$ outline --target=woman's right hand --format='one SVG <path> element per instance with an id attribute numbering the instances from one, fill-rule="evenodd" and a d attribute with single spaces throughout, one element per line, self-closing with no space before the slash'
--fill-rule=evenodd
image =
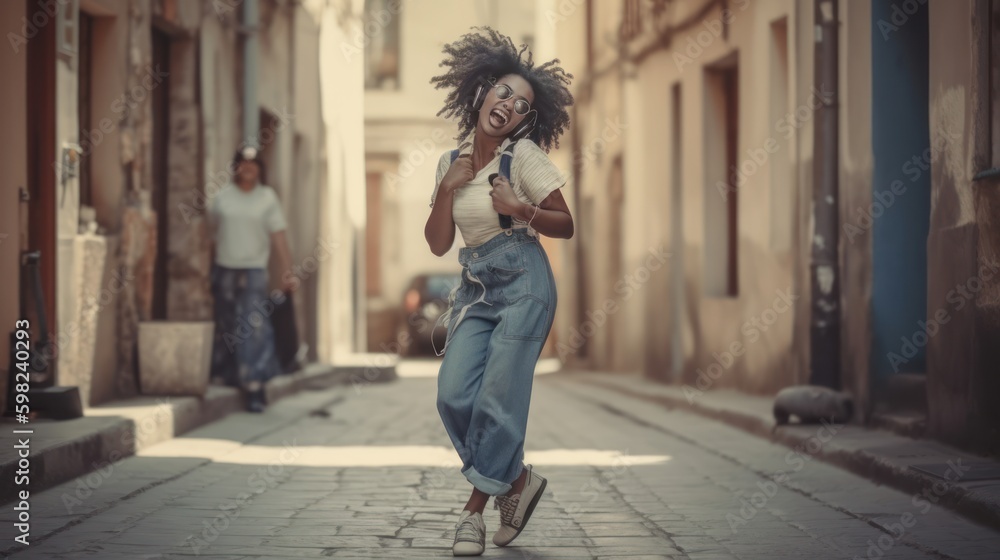
<path id="1" fill-rule="evenodd" d="M 450 193 L 471 181 L 474 177 L 472 169 L 472 160 L 469 154 L 464 154 L 457 157 L 450 167 L 445 175 L 442 179 L 441 188 Z"/>

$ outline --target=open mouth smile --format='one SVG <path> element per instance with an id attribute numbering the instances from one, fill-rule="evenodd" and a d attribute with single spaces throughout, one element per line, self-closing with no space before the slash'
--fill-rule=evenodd
<path id="1" fill-rule="evenodd" d="M 509 114 L 499 108 L 495 108 L 490 112 L 489 116 L 491 123 L 498 128 L 502 128 L 504 126 L 509 122 L 510 118 Z"/>

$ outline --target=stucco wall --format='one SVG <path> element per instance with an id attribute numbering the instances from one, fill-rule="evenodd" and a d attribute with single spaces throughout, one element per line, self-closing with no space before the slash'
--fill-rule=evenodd
<path id="1" fill-rule="evenodd" d="M 998 206 L 996 182 L 972 182 L 973 175 L 987 167 L 1000 164 L 986 156 L 989 133 L 986 105 L 989 96 L 982 80 L 987 66 L 985 55 L 984 13 L 976 11 L 986 3 L 972 2 L 945 5 L 935 1 L 930 4 L 930 102 L 931 138 L 942 136 L 952 139 L 933 155 L 931 229 L 928 244 L 929 272 L 928 315 L 941 311 L 949 317 L 936 336 L 928 337 L 928 359 L 929 431 L 939 438 L 996 450 L 998 415 L 993 398 L 997 393 L 996 373 L 1000 364 L 995 342 L 1000 336 L 1000 316 L 998 309 L 1000 282 L 996 218 Z"/>
<path id="2" fill-rule="evenodd" d="M 310 117 L 296 119 L 292 128 L 294 134 L 291 164 L 293 189 L 289 201 L 291 207 L 296 208 L 295 227 L 290 231 L 294 263 L 305 263 L 308 258 L 326 254 L 321 245 L 327 241 L 322 238 L 321 223 L 324 218 L 321 206 L 327 179 L 326 155 L 323 150 L 325 126 L 321 118 L 320 79 L 317 71 L 320 61 L 319 45 L 320 37 L 321 7 L 315 2 L 295 11 L 293 41 L 295 87 L 293 91 L 293 105 L 297 113 Z M 300 333 L 311 348 L 311 356 L 315 358 L 317 329 L 319 321 L 316 305 L 318 290 L 317 274 L 312 273 L 305 276 L 296 302 L 298 306 L 296 315 L 300 322 Z"/>
<path id="3" fill-rule="evenodd" d="M 971 14 L 968 4 L 946 8 L 931 2 L 930 114 L 932 137 L 946 130 L 962 139 L 958 145 L 953 144 L 932 159 L 932 195 L 931 228 L 928 243 L 929 263 L 948 263 L 929 278 L 928 310 L 948 309 L 953 316 L 940 335 L 931 339 L 928 348 L 928 391 L 937 396 L 929 401 L 929 428 L 931 432 L 948 437 L 961 436 L 968 426 L 967 404 L 972 395 L 970 385 L 976 369 L 975 351 L 977 344 L 974 328 L 975 315 L 970 304 L 954 311 L 947 301 L 947 292 L 975 275 L 978 240 L 971 186 L 971 125 L 973 119 L 970 88 L 973 69 L 970 49 L 959 55 L 952 48 L 935 55 L 934 47 L 945 37 L 966 31 Z M 968 250 L 957 251 L 958 246 Z"/>
<path id="4" fill-rule="evenodd" d="M 57 165 L 49 171 L 56 175 L 57 205 L 53 210 L 56 214 L 56 270 L 57 276 L 55 302 L 46 302 L 46 305 L 54 305 L 56 310 L 56 324 L 49 327 L 55 331 L 57 374 L 57 384 L 62 384 L 65 375 L 69 384 L 73 384 L 72 361 L 75 340 L 68 327 L 76 324 L 73 319 L 82 286 L 77 280 L 75 242 L 78 226 L 79 204 L 79 182 L 77 178 L 68 178 L 63 182 Z M 57 57 L 55 72 L 55 112 L 55 153 L 57 160 L 62 158 L 64 146 L 78 143 L 77 93 L 78 89 L 76 70 L 67 59 Z"/>
<path id="5" fill-rule="evenodd" d="M 19 261 L 22 226 L 19 215 L 23 206 L 20 200 L 20 188 L 27 189 L 26 92 L 25 87 L 5 87 L 0 90 L 0 106 L 7 133 L 0 136 L 0 161 L 4 170 L 5 179 L 0 185 L 0 272 L 5 280 L 0 298 L 0 325 L 4 326 L 3 333 L 12 330 L 19 315 Z M 16 83 L 26 79 L 27 63 L 26 51 L 22 48 L 19 53 L 10 48 L 4 48 L 0 54 L 0 73 Z M 9 337 L 0 335 L 0 393 L 7 395 L 9 355 Z M 0 22 L 20 22 L 25 15 L 25 3 L 21 2 L 0 3 Z M 5 398 L 0 405 L 1 414 L 7 402 Z"/>
<path id="6" fill-rule="evenodd" d="M 870 316 L 872 239 L 871 222 L 864 218 L 872 213 L 872 181 L 873 163 L 871 129 L 871 7 L 866 3 L 841 2 L 840 83 L 841 102 L 840 127 L 840 222 L 842 311 L 841 384 L 843 389 L 853 394 L 861 405 L 856 410 L 859 414 L 868 404 L 868 376 L 871 339 Z M 808 313 L 803 313 L 800 354 L 808 360 Z M 803 361 L 801 371 L 807 374 L 800 378 L 807 381 L 808 361 Z M 803 267 L 802 281 L 808 286 L 808 269 Z M 804 259 L 808 258 L 808 243 L 803 243 Z M 812 198 L 804 196 L 806 203 Z"/>
<path id="7" fill-rule="evenodd" d="M 363 72 L 360 64 L 351 64 L 342 54 L 341 47 L 352 42 L 361 34 L 362 0 L 341 0 L 323 11 L 320 29 L 319 70 L 322 116 L 325 125 L 324 144 L 328 173 L 321 199 L 320 237 L 332 240 L 335 248 L 332 257 L 324 260 L 317 275 L 318 296 L 317 313 L 321 320 L 318 326 L 317 351 L 320 359 L 334 361 L 337 357 L 362 349 L 365 335 L 357 326 L 360 314 L 354 291 L 356 281 L 353 248 L 358 246 L 364 222 L 364 169 L 365 147 L 360 139 L 364 139 L 364 113 Z"/>
<path id="8" fill-rule="evenodd" d="M 586 63 L 586 47 L 584 28 L 581 24 L 586 14 L 584 9 L 578 7 L 568 11 L 567 17 L 563 17 L 559 10 L 560 4 L 555 0 L 541 0 L 536 2 L 537 10 L 535 21 L 536 47 L 548 58 L 559 58 L 562 66 L 579 80 Z M 556 279 L 559 298 L 549 344 L 553 344 L 562 338 L 572 321 L 579 285 L 570 264 L 578 246 L 580 227 L 577 221 L 574 238 L 567 240 L 542 240 Z M 560 141 L 560 148 L 551 151 L 548 158 L 566 175 L 567 183 L 562 189 L 562 194 L 570 208 L 574 210 L 574 203 L 578 190 L 578 184 L 573 174 L 573 112 L 571 108 L 571 122 Z"/>
<path id="9" fill-rule="evenodd" d="M 81 144 L 85 151 L 85 157 L 90 158 L 92 183 L 93 205 L 95 209 L 98 225 L 111 233 L 119 232 L 121 224 L 121 215 L 125 202 L 124 193 L 126 178 L 123 168 L 123 136 L 120 128 L 124 106 L 119 104 L 123 93 L 127 92 L 127 64 L 108 64 L 109 60 L 121 60 L 121 53 L 128 48 L 128 31 L 127 14 L 110 12 L 114 14 L 95 17 L 93 33 L 93 69 L 91 111 L 91 127 L 97 130 L 90 138 L 81 138 Z M 102 123 L 111 125 L 106 128 L 100 128 Z"/>
<path id="10" fill-rule="evenodd" d="M 583 199 L 581 218 L 592 208 L 590 239 L 582 240 L 588 254 L 586 311 L 598 309 L 609 296 L 622 306 L 588 341 L 589 365 L 603 370 L 642 370 L 655 379 L 681 379 L 693 388 L 733 386 L 764 394 L 808 379 L 810 225 L 812 208 L 812 145 L 818 96 L 813 91 L 813 3 L 789 0 L 772 2 L 729 2 L 729 26 L 723 26 L 722 4 L 705 2 L 678 4 L 673 23 L 678 24 L 707 4 L 715 5 L 702 20 L 672 36 L 669 48 L 655 52 L 637 65 L 600 75 L 590 92 L 582 91 L 574 128 L 583 147 L 593 140 L 610 117 L 623 116 L 622 148 L 610 147 L 586 161 L 579 184 Z M 710 296 L 706 286 L 706 243 L 725 226 L 709 216 L 723 201 L 713 179 L 719 172 L 709 163 L 721 153 L 707 130 L 714 118 L 706 70 L 735 57 L 738 67 L 737 164 L 742 168 L 738 192 L 738 296 Z M 841 218 L 870 199 L 870 82 L 869 9 L 841 2 Z M 869 249 L 863 237 L 844 249 L 845 270 L 850 276 L 843 286 L 846 315 L 844 357 L 865 345 Z M 608 177 L 615 154 L 623 154 L 625 178 L 624 213 L 626 217 L 621 247 L 610 247 Z M 620 21 L 621 6 L 597 4 L 594 9 L 595 67 L 601 69 L 614 57 L 613 38 Z M 650 250 L 661 246 L 672 253 L 664 270 L 642 274 Z M 682 296 L 675 302 L 671 299 L 672 268 L 681 267 Z M 626 274 L 649 279 L 632 290 L 613 288 Z M 680 84 L 680 121 L 674 122 L 671 109 L 673 86 Z M 608 275 L 608 261 L 621 257 L 620 275 Z M 848 377 L 852 390 L 864 382 L 864 370 Z M 679 218 L 681 239 L 674 246 L 673 219 Z M 684 372 L 670 373 L 675 352 Z M 674 147 L 674 127 L 681 126 L 680 146 Z M 679 198 L 672 195 L 675 183 L 680 189 Z"/>
<path id="11" fill-rule="evenodd" d="M 584 95 L 575 127 L 583 146 L 594 143 L 610 122 L 622 120 L 621 142 L 608 142 L 584 161 L 580 189 L 585 202 L 579 211 L 593 233 L 583 241 L 589 262 L 582 324 L 610 299 L 620 310 L 611 314 L 607 324 L 587 338 L 589 364 L 602 369 L 645 370 L 649 376 L 669 379 L 672 312 L 683 331 L 677 351 L 683 353 L 683 380 L 693 384 L 700 372 L 719 371 L 711 386 L 738 386 L 760 392 L 791 382 L 797 373 L 789 358 L 793 337 L 794 318 L 803 301 L 793 278 L 793 237 L 799 235 L 804 220 L 794 192 L 775 202 L 771 187 L 773 172 L 798 175 L 799 165 L 787 163 L 777 171 L 769 160 L 754 166 L 739 187 L 737 297 L 706 296 L 705 249 L 707 234 L 722 231 L 723 225 L 707 218 L 709 207 L 724 204 L 723 194 L 714 187 L 716 170 L 705 167 L 720 147 L 710 142 L 706 131 L 712 112 L 705 104 L 709 97 L 706 69 L 736 54 L 739 75 L 737 162 L 743 164 L 772 138 L 789 154 L 786 163 L 808 160 L 808 146 L 802 141 L 811 135 L 810 117 L 797 128 L 777 128 L 785 112 L 774 113 L 768 103 L 772 93 L 771 22 L 787 17 L 790 70 L 787 84 L 788 111 L 808 101 L 811 90 L 802 78 L 795 53 L 813 45 L 798 27 L 812 27 L 797 12 L 795 2 L 731 2 L 727 38 L 723 36 L 722 12 L 719 4 L 699 23 L 671 37 L 671 47 L 643 59 L 638 65 L 606 73 Z M 661 268 L 650 258 L 661 250 L 672 253 L 673 126 L 681 126 L 680 167 L 676 183 L 681 190 L 679 216 L 683 220 L 678 254 L 671 254 Z M 606 37 L 615 32 L 620 21 L 620 5 L 595 5 L 595 65 L 600 69 L 614 53 Z M 625 176 L 621 246 L 613 246 L 612 194 L 608 182 L 616 156 L 621 154 Z M 679 306 L 670 306 L 671 266 L 683 266 L 683 300 Z M 673 123 L 670 106 L 673 85 L 681 84 L 681 121 Z M 744 322 L 767 312 L 766 330 L 743 328 Z M 704 3 L 686 4 L 674 17 L 677 24 Z M 742 356 L 727 356 L 734 344 L 742 344 Z M 794 300 L 790 308 L 778 295 Z"/>

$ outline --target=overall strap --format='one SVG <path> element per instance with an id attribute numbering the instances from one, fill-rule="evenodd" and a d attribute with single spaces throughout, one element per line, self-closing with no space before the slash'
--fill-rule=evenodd
<path id="1" fill-rule="evenodd" d="M 500 175 L 507 179 L 509 182 L 511 179 L 511 168 L 513 157 L 513 151 L 515 142 L 511 142 L 501 154 L 500 167 Z"/>
<path id="2" fill-rule="evenodd" d="M 499 174 L 510 182 L 511 180 L 511 168 L 513 157 L 513 153 L 515 142 L 510 142 L 501 154 L 500 159 L 500 165 Z M 512 219 L 510 215 L 498 214 L 501 228 L 510 235 L 512 231 Z"/>
<path id="3" fill-rule="evenodd" d="M 450 161 L 452 164 L 456 160 L 460 153 L 459 149 L 455 149 L 451 151 L 450 156 Z"/>

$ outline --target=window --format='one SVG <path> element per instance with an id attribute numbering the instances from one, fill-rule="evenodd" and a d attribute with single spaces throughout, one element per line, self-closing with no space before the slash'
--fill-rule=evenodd
<path id="1" fill-rule="evenodd" d="M 620 30 L 620 38 L 624 41 L 629 41 L 640 35 L 642 31 L 642 19 L 640 11 L 640 0 L 624 0 L 622 20 Z"/>
<path id="2" fill-rule="evenodd" d="M 705 211 L 704 268 L 705 290 L 708 296 L 734 297 L 738 295 L 738 196 L 739 178 L 737 157 L 738 135 L 738 68 L 735 55 L 726 60 L 705 69 L 705 170 L 704 207 Z"/>
<path id="3" fill-rule="evenodd" d="M 365 48 L 365 89 L 380 89 L 393 90 L 399 88 L 399 53 L 400 39 L 399 18 L 401 14 L 400 0 L 365 0 L 365 10 L 363 30 L 368 41 Z"/>

